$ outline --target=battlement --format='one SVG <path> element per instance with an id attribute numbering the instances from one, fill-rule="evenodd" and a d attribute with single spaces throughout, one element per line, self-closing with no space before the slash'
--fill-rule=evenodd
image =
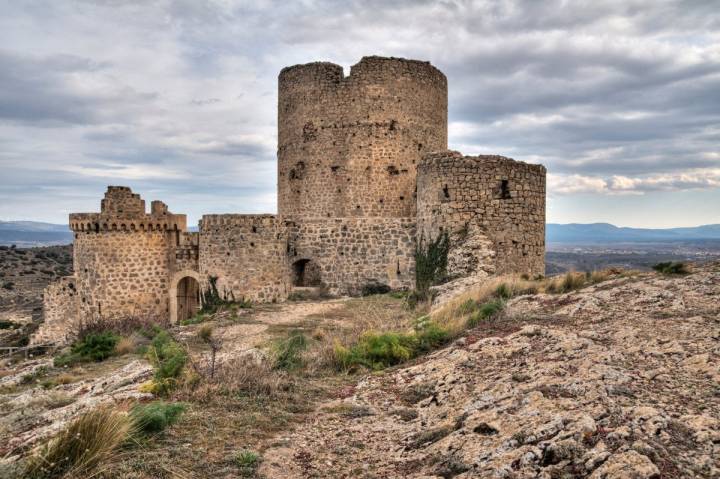
<path id="1" fill-rule="evenodd" d="M 351 66 L 349 75 L 345 76 L 342 66 L 329 62 L 314 62 L 286 67 L 282 69 L 279 75 L 279 83 L 296 82 L 320 83 L 329 86 L 341 87 L 343 83 L 361 83 L 367 80 L 377 80 L 385 78 L 394 78 L 399 75 L 430 80 L 446 87 L 447 79 L 443 73 L 429 62 L 393 57 L 365 56 L 357 63 Z"/>
<path id="2" fill-rule="evenodd" d="M 109 186 L 101 203 L 101 213 L 70 213 L 69 218 L 70 229 L 76 232 L 93 233 L 99 233 L 111 231 L 185 231 L 187 227 L 186 220 L 186 215 L 170 213 L 166 204 L 161 201 L 152 201 L 151 206 L 151 214 L 146 214 L 145 203 L 138 194 L 133 193 L 129 187 L 119 186 Z"/>

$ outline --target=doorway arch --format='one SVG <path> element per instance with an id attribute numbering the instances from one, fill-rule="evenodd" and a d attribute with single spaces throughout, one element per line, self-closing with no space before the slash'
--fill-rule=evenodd
<path id="1" fill-rule="evenodd" d="M 200 295 L 200 278 L 197 272 L 191 270 L 179 271 L 174 275 L 171 283 L 170 294 L 170 319 L 173 324 L 190 318 L 198 312 L 201 306 Z"/>
<path id="2" fill-rule="evenodd" d="M 319 265 L 315 261 L 308 259 L 301 259 L 293 262 L 293 286 L 298 287 L 317 287 L 322 285 L 321 272 Z"/>

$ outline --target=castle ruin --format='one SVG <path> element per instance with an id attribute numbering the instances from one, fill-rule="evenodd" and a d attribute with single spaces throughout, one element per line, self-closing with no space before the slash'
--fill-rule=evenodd
<path id="1" fill-rule="evenodd" d="M 544 274 L 545 168 L 498 156 L 464 156 L 448 149 L 447 78 L 428 62 L 393 58 L 365 57 L 345 76 L 341 66 L 330 63 L 313 63 L 285 68 L 279 74 L 278 121 L 278 215 L 214 214 L 202 216 L 198 232 L 188 232 L 185 215 L 171 213 L 163 202 L 153 201 L 148 215 L 144 201 L 127 187 L 109 186 L 98 213 L 72 213 L 68 221 L 74 233 L 74 275 L 49 286 L 44 294 L 44 323 L 33 339 L 34 343 L 66 341 L 74 323 L 93 316 L 121 318 L 136 315 L 146 315 L 174 322 L 193 316 L 200 306 L 200 293 L 213 277 L 219 290 L 229 297 L 260 302 L 284 301 L 297 288 L 324 286 L 331 295 L 356 295 L 368 284 L 382 284 L 394 289 L 414 288 L 416 245 L 447 233 L 451 240 L 448 268 L 451 277 L 514 273 L 534 276 Z"/>

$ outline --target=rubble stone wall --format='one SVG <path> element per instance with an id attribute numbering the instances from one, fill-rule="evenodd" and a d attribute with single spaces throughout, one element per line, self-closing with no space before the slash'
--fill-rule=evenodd
<path id="1" fill-rule="evenodd" d="M 199 248 L 199 270 L 203 288 L 207 287 L 208 277 L 218 277 L 217 284 L 221 294 L 231 294 L 237 299 L 245 298 L 261 302 L 279 301 L 286 299 L 291 287 L 291 278 L 287 260 L 288 243 L 287 238 L 287 230 L 283 222 L 273 215 L 248 215 L 225 214 L 221 215 L 204 215 L 200 223 Z"/>
<path id="2" fill-rule="evenodd" d="M 544 274 L 546 169 L 542 166 L 524 163 L 500 156 L 464 156 L 454 150 L 425 155 L 418 167 L 418 198 L 417 211 L 418 235 L 424 239 L 436 238 L 443 230 L 452 236 L 474 234 L 486 236 L 492 241 L 495 254 L 486 256 L 494 261 L 492 268 L 497 273 L 525 273 L 534 276 Z"/>
<path id="3" fill-rule="evenodd" d="M 363 286 L 372 283 L 381 283 L 396 289 L 408 289 L 414 287 L 415 218 L 335 218 L 333 219 L 305 219 L 290 225 L 290 264 L 295 265 L 298 261 L 311 260 L 318 268 L 321 282 L 334 294 L 359 294 Z"/>
<path id="4" fill-rule="evenodd" d="M 278 211 L 281 216 L 321 218 L 368 217 L 414 217 L 416 165 L 424 152 L 447 149 L 447 81 L 445 75 L 427 62 L 393 58 L 365 57 L 344 76 L 342 66 L 330 63 L 313 63 L 284 68 L 279 75 L 278 132 Z"/>
<path id="5" fill-rule="evenodd" d="M 92 232 L 76 233 L 74 245 L 74 266 L 77 279 L 77 288 L 80 294 L 80 313 L 82 317 L 102 316 L 119 318 L 136 315 L 148 316 L 165 320 L 169 313 L 168 278 L 174 253 L 174 235 L 161 231 L 111 231 L 96 233 Z"/>
<path id="6" fill-rule="evenodd" d="M 68 342 L 76 331 L 76 326 L 79 319 L 79 299 L 75 276 L 70 276 L 61 278 L 47 286 L 43 293 L 43 299 L 44 321 L 39 328 L 31 338 L 30 344 L 64 344 Z"/>

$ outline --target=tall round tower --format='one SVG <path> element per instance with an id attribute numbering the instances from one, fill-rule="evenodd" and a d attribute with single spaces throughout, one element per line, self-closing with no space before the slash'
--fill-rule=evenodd
<path id="1" fill-rule="evenodd" d="M 344 77 L 342 66 L 330 63 L 312 63 L 285 68 L 279 75 L 278 127 L 278 210 L 280 215 L 310 218 L 345 217 L 409 217 L 415 215 L 415 189 L 417 164 L 424 153 L 447 149 L 447 81 L 445 75 L 429 63 L 395 58 L 365 57 L 351 68 L 350 75 Z"/>

